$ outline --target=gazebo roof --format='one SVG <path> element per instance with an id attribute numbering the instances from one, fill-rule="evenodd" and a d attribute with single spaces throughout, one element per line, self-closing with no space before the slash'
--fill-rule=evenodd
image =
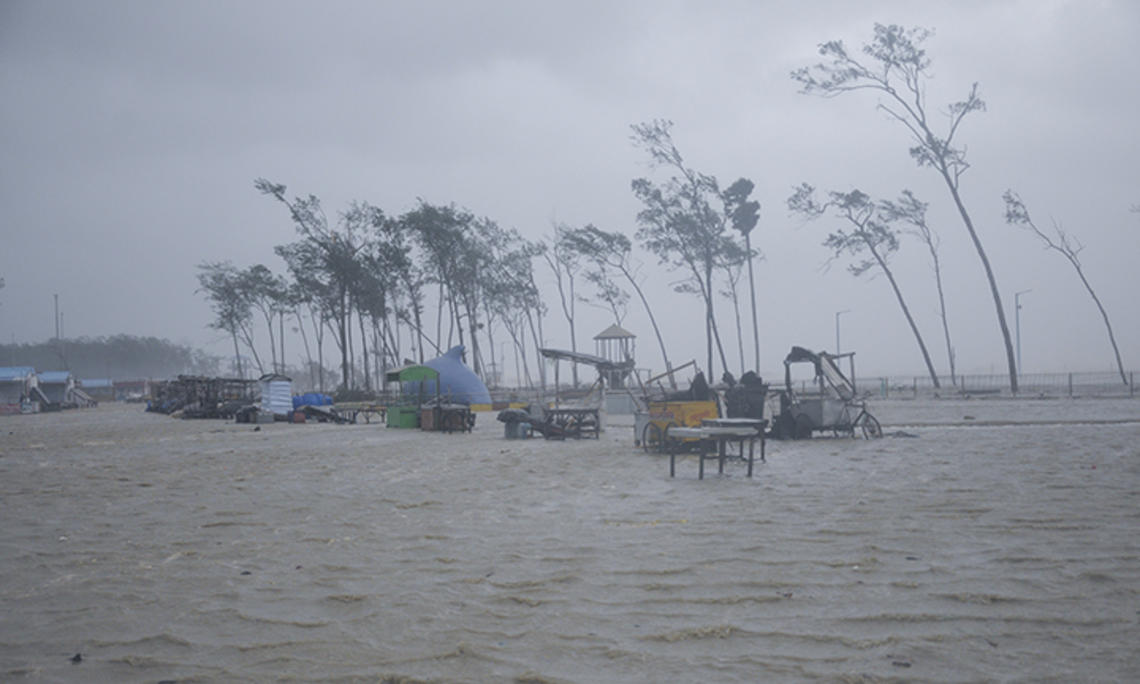
<path id="1" fill-rule="evenodd" d="M 614 324 L 598 334 L 594 338 L 595 340 L 608 339 L 616 339 L 635 338 L 637 336 L 616 324 Z"/>

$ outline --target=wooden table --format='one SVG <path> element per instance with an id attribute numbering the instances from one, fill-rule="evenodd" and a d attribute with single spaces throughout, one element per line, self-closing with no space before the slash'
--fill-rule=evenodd
<path id="1" fill-rule="evenodd" d="M 559 407 L 545 409 L 545 421 L 548 426 L 557 429 L 544 431 L 546 439 L 557 438 L 590 436 L 600 439 L 600 413 L 598 408 L 570 407 Z"/>
<path id="2" fill-rule="evenodd" d="M 369 424 L 372 417 L 376 416 L 382 421 L 386 418 L 387 406 L 368 405 L 370 406 L 355 406 L 339 407 L 335 409 L 338 413 L 342 415 L 351 423 L 356 424 L 358 417 L 363 416 L 367 425 Z"/>
<path id="3" fill-rule="evenodd" d="M 462 432 L 471 432 L 475 421 L 474 416 L 469 406 L 465 404 L 440 404 L 421 408 L 421 429 L 425 431 Z"/>
<path id="4" fill-rule="evenodd" d="M 670 454 L 670 476 L 675 478 L 675 466 L 676 456 L 686 439 L 697 439 L 699 467 L 699 479 L 703 479 L 705 459 L 714 458 L 718 460 L 718 472 L 723 475 L 725 462 L 727 458 L 727 443 L 736 441 L 740 446 L 740 458 L 747 461 L 748 466 L 747 473 L 748 477 L 752 477 L 754 464 L 754 445 L 757 440 L 761 442 L 760 459 L 764 462 L 764 429 L 767 421 L 762 421 L 757 425 L 755 419 L 715 419 L 734 421 L 750 421 L 746 423 L 740 423 L 720 425 L 703 425 L 699 427 L 682 427 L 670 426 L 663 437 Z M 715 453 L 709 453 L 715 445 Z M 747 457 L 744 456 L 747 443 Z"/>

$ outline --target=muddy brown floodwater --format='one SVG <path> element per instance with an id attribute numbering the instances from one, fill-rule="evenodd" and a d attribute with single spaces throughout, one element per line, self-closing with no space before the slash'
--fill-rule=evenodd
<path id="1" fill-rule="evenodd" d="M 872 406 L 891 438 L 769 442 L 768 459 L 749 480 L 738 462 L 700 482 L 690 457 L 668 478 L 668 459 L 633 447 L 631 417 L 613 416 L 600 441 L 507 440 L 493 414 L 481 414 L 474 434 L 432 434 L 366 425 L 241 425 L 217 421 L 183 421 L 146 413 L 136 404 L 0 419 L 0 679 L 53 682 L 266 681 L 630 682 L 885 681 L 1137 681 L 1140 672 L 1140 401 L 1114 400 L 876 402 Z"/>

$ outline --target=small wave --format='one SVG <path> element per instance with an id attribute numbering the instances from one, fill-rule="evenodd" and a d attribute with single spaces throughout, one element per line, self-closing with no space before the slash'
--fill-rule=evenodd
<path id="1" fill-rule="evenodd" d="M 416 656 L 398 661 L 399 664 L 415 663 L 429 661 L 438 661 L 458 659 L 470 659 L 494 662 L 494 659 L 484 654 L 479 652 L 467 642 L 460 641 L 453 649 L 438 653 L 433 653 L 420 656 Z"/>
<path id="2" fill-rule="evenodd" d="M 395 674 L 383 674 L 376 680 L 378 684 L 432 684 L 435 680 L 427 680 L 411 676 Z M 356 678 L 352 678 L 351 681 L 357 681 Z"/>
<path id="3" fill-rule="evenodd" d="M 656 583 L 649 583 L 651 584 L 644 585 L 640 587 L 642 590 L 649 591 L 676 591 L 688 588 L 688 584 Z"/>
<path id="4" fill-rule="evenodd" d="M 327 627 L 330 623 L 325 620 L 310 620 L 294 619 L 276 618 L 252 615 L 238 611 L 237 615 L 240 619 L 254 623 L 291 626 L 310 629 Z"/>
<path id="5" fill-rule="evenodd" d="M 346 604 L 357 603 L 365 601 L 369 598 L 367 595 L 349 594 L 337 594 L 324 597 L 324 600 L 329 601 Z"/>
<path id="6" fill-rule="evenodd" d="M 509 596 L 501 597 L 500 601 L 506 601 L 516 603 L 530 607 L 537 607 L 543 604 L 541 600 L 518 596 L 511 595 Z"/>
<path id="7" fill-rule="evenodd" d="M 668 605 L 675 604 L 682 605 L 686 604 L 693 605 L 727 605 L 762 604 L 786 600 L 786 596 L 776 595 L 734 595 L 730 596 L 698 597 L 691 598 L 677 597 L 646 599 L 638 602 L 650 605 Z"/>
<path id="8" fill-rule="evenodd" d="M 309 647 L 319 645 L 319 642 L 303 641 L 290 641 L 292 640 L 268 643 L 236 644 L 232 645 L 237 651 L 242 653 L 262 651 L 262 650 L 287 649 L 300 650 Z"/>
<path id="9" fill-rule="evenodd" d="M 698 639 L 726 639 L 736 634 L 744 633 L 742 629 L 733 625 L 715 625 L 689 628 L 641 637 L 645 640 L 663 641 L 669 643 Z"/>
<path id="10" fill-rule="evenodd" d="M 693 571 L 691 566 L 676 568 L 657 568 L 618 570 L 613 573 L 616 575 L 638 575 L 661 576 L 671 576 L 685 574 Z"/>
<path id="11" fill-rule="evenodd" d="M 397 509 L 404 510 L 436 505 L 440 505 L 441 501 L 429 500 L 413 503 L 396 503 L 395 506 Z"/>
<path id="12" fill-rule="evenodd" d="M 578 574 L 562 574 L 546 578 L 530 580 L 524 580 L 504 582 L 497 582 L 491 581 L 490 584 L 496 588 L 501 589 L 525 589 L 540 588 L 552 584 L 563 584 L 579 581 Z"/>
<path id="13" fill-rule="evenodd" d="M 1106 573 L 1094 571 L 1089 571 L 1087 572 L 1083 572 L 1078 575 L 1078 579 L 1101 583 L 1114 583 L 1117 581 L 1115 577 Z"/>
<path id="14" fill-rule="evenodd" d="M 517 676 L 514 680 L 515 684 L 567 684 L 568 680 L 553 678 L 530 671 L 529 671 Z"/>
<path id="15" fill-rule="evenodd" d="M 1003 603 L 1014 603 L 1025 601 L 1019 598 L 1002 596 L 995 594 L 961 592 L 963 593 L 948 593 L 934 594 L 934 596 L 945 599 L 952 600 L 964 603 L 988 605 Z"/>
<path id="16" fill-rule="evenodd" d="M 651 527 L 660 525 L 675 524 L 688 524 L 689 520 L 685 518 L 679 519 L 661 519 L 634 521 L 632 520 L 611 520 L 609 519 L 603 520 L 603 524 L 622 527 Z"/>
<path id="17" fill-rule="evenodd" d="M 100 648 L 123 647 L 145 647 L 145 650 L 152 651 L 163 646 L 173 646 L 189 648 L 194 647 L 195 643 L 165 632 L 157 634 L 151 635 L 132 640 L 105 641 L 97 640 L 90 642 L 93 647 Z"/>

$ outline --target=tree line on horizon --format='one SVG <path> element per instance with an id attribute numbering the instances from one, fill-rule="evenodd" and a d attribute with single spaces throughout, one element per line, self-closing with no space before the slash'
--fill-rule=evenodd
<path id="1" fill-rule="evenodd" d="M 282 276 L 261 263 L 242 269 L 225 260 L 199 264 L 198 283 L 214 311 L 213 327 L 231 336 L 235 371 L 243 375 L 243 348 L 261 373 L 285 369 L 285 321 L 300 334 L 312 383 L 324 391 L 324 346 L 329 337 L 340 355 L 340 389 L 378 390 L 384 369 L 445 351 L 455 343 L 466 346 L 473 371 L 485 378 L 500 372 L 504 359 L 495 360 L 496 335 L 505 335 L 515 354 L 516 375 L 529 386 L 546 382 L 537 350 L 543 346 L 543 319 L 550 311 L 536 280 L 535 265 L 545 263 L 554 277 L 560 312 L 569 325 L 572 350 L 576 351 L 576 303 L 603 307 L 620 326 L 634 295 L 647 314 L 667 370 L 673 366 L 643 283 L 633 239 L 619 231 L 555 224 L 551 235 L 535 241 L 460 207 L 419 199 L 417 208 L 395 217 L 366 202 L 354 201 L 331 222 L 316 195 L 288 197 L 286 185 L 257 178 L 255 189 L 286 207 L 298 240 L 274 248 L 287 270 Z M 743 177 L 723 188 L 715 176 L 691 168 L 673 141 L 671 120 L 655 120 L 631 126 L 631 143 L 646 153 L 657 178 L 634 178 L 630 188 L 641 204 L 634 236 L 640 249 L 680 277 L 673 290 L 698 297 L 704 308 L 705 370 L 711 379 L 735 366 L 743 373 L 747 367 L 741 298 L 745 287 L 749 293 L 755 370 L 761 367 L 752 262 L 763 256 L 750 235 L 759 222 L 760 204 L 752 199 L 753 182 Z M 984 270 L 1008 366 L 1010 390 L 1018 393 L 1018 371 L 997 278 L 963 194 L 961 179 L 970 166 L 958 137 L 965 118 L 986 109 L 975 82 L 964 99 L 935 112 L 924 98 L 931 64 L 923 46 L 929 30 L 875 24 L 873 39 L 854 55 L 838 40 L 819 45 L 824 62 L 791 72 L 804 94 L 832 98 L 867 89 L 880 96 L 876 107 L 905 130 L 916 166 L 934 171 L 940 179 Z M 944 291 L 939 233 L 926 221 L 927 204 L 904 187 L 896 199 L 876 199 L 858 189 L 826 191 L 820 198 L 814 186 L 801 182 L 787 199 L 788 210 L 809 220 L 829 219 L 837 225 L 821 242 L 835 260 L 844 259 L 852 276 L 881 272 L 914 337 L 935 388 L 941 385 L 934 358 L 915 320 L 891 264 L 905 238 L 918 238 L 931 260 L 950 381 L 957 383 L 956 360 Z M 1006 223 L 1025 229 L 1071 264 L 1103 317 L 1122 381 L 1128 381 L 1106 310 L 1089 283 L 1077 256 L 1084 245 L 1054 224 L 1054 236 L 1037 227 L 1018 194 L 1006 190 Z M 736 335 L 726 343 L 717 302 L 731 303 Z M 254 330 L 265 327 L 270 356 L 263 360 Z"/>
<path id="2" fill-rule="evenodd" d="M 51 339 L 43 342 L 14 344 L 0 344 L 0 365 L 29 366 L 38 372 L 67 370 L 77 377 L 88 379 L 97 378 L 116 379 L 169 378 L 180 374 L 215 375 L 219 372 L 221 358 L 203 351 L 151 336 L 137 336 L 121 334 L 104 337 L 83 337 L 68 339 Z"/>

